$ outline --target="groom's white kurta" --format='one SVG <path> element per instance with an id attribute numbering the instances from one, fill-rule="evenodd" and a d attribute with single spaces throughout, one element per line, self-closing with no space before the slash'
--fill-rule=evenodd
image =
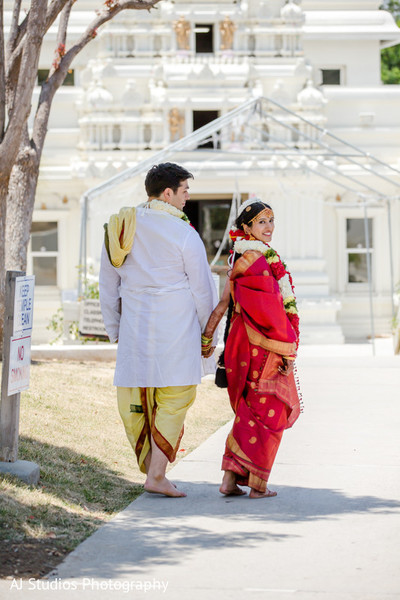
<path id="1" fill-rule="evenodd" d="M 201 334 L 213 309 L 218 301 L 215 286 L 207 260 L 204 244 L 196 231 L 181 219 L 163 211 L 151 209 L 146 206 L 137 208 L 137 225 L 133 246 L 123 265 L 118 269 L 112 266 L 103 246 L 100 273 L 100 302 L 106 329 L 112 343 L 118 339 L 117 358 L 114 385 L 124 387 L 161 387 L 199 384 L 201 380 Z"/>

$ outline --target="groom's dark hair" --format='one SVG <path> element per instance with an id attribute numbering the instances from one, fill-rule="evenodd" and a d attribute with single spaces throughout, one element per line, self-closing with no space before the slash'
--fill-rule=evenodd
<path id="1" fill-rule="evenodd" d="M 193 175 L 184 168 L 174 163 L 167 162 L 155 165 L 148 171 L 145 181 L 145 187 L 148 197 L 158 197 L 167 188 L 171 188 L 175 194 L 181 183 L 181 182 L 193 177 Z"/>

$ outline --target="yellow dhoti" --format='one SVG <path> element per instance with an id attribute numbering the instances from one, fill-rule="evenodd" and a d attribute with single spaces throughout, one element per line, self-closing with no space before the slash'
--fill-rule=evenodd
<path id="1" fill-rule="evenodd" d="M 136 455 L 140 470 L 145 473 L 144 461 L 150 449 L 150 435 L 171 463 L 175 459 L 183 433 L 186 413 L 195 400 L 196 392 L 196 385 L 188 386 L 174 386 L 155 388 L 139 388 L 117 387 L 118 408 L 123 422 L 128 439 Z"/>

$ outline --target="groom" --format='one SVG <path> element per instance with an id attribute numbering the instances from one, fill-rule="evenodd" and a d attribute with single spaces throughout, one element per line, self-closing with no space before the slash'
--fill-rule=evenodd
<path id="1" fill-rule="evenodd" d="M 201 380 L 201 334 L 213 309 L 217 303 L 217 296 L 203 242 L 182 210 L 189 199 L 189 180 L 194 176 L 178 164 L 164 163 L 151 167 L 144 182 L 149 201 L 137 208 L 122 209 L 119 214 L 111 216 L 106 232 L 100 267 L 100 299 L 105 326 L 111 342 L 118 341 L 117 358 L 114 383 L 117 387 L 118 408 L 141 471 L 148 474 L 144 486 L 146 491 L 173 497 L 187 496 L 166 478 L 167 463 L 175 460 L 183 430 L 185 415 L 195 398 L 197 385 Z M 208 372 L 213 372 L 214 364 L 207 364 Z"/>

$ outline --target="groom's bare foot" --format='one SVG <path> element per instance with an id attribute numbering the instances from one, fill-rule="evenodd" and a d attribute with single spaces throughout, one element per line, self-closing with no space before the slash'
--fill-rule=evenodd
<path id="1" fill-rule="evenodd" d="M 252 488 L 249 495 L 249 498 L 266 498 L 273 497 L 277 496 L 277 492 L 267 489 L 266 492 L 260 492 Z"/>
<path id="2" fill-rule="evenodd" d="M 170 497 L 186 497 L 185 493 L 177 489 L 175 485 L 169 481 L 166 477 L 160 480 L 152 479 L 148 477 L 144 485 L 144 490 L 150 493 L 161 494 Z"/>

